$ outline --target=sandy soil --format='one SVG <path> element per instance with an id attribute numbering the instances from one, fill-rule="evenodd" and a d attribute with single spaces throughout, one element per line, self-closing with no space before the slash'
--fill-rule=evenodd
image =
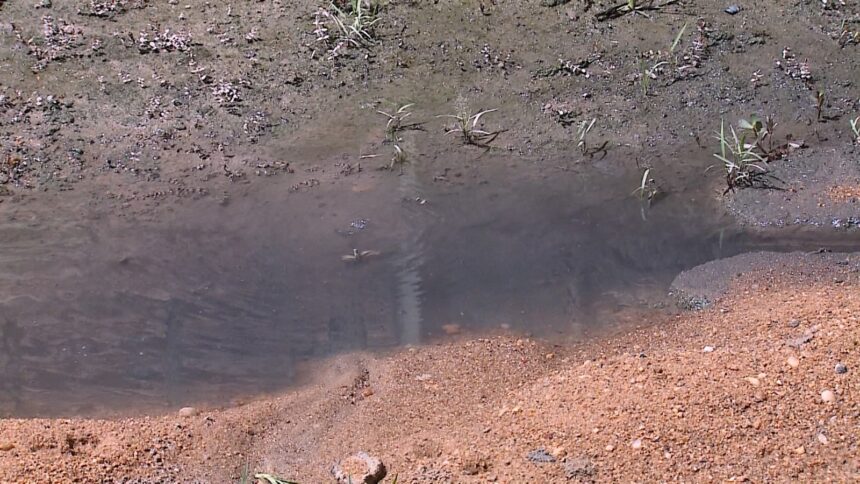
<path id="1" fill-rule="evenodd" d="M 237 480 L 244 466 L 307 482 L 326 482 L 331 464 L 361 449 L 381 459 L 399 482 L 478 482 L 761 481 L 848 482 L 860 478 L 858 380 L 860 328 L 857 321 L 860 262 L 857 256 L 781 257 L 766 270 L 731 278 L 727 294 L 715 298 L 711 308 L 665 321 L 642 321 L 641 329 L 574 348 L 558 348 L 543 342 L 501 336 L 447 342 L 403 350 L 385 357 L 354 353 L 331 360 L 316 382 L 283 396 L 201 414 L 106 421 L 74 420 L 9 420 L 0 430 L 0 473 L 5 482 L 228 482 Z"/>

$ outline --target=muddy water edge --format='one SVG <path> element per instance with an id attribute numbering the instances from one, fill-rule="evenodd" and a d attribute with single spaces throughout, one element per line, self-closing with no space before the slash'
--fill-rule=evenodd
<path id="1" fill-rule="evenodd" d="M 2 328 L 2 413 L 7 416 L 110 416 L 157 412 L 186 405 L 223 406 L 236 399 L 281 391 L 296 381 L 298 368 L 312 369 L 320 357 L 356 350 L 387 350 L 401 345 L 432 342 L 455 332 L 474 334 L 509 331 L 567 344 L 595 335 L 616 332 L 677 309 L 666 291 L 677 273 L 707 261 L 754 250 L 856 250 L 854 232 L 745 232 L 721 214 L 712 187 L 701 183 L 701 171 L 708 158 L 692 146 L 680 154 L 688 161 L 663 188 L 665 195 L 649 206 L 630 194 L 641 172 L 628 162 L 635 153 L 620 149 L 595 162 L 598 170 L 581 171 L 568 159 L 540 169 L 510 155 L 466 149 L 462 155 L 472 164 L 483 164 L 467 182 L 459 181 L 455 173 L 417 164 L 401 174 L 368 170 L 295 193 L 277 181 L 237 187 L 220 198 L 210 197 L 164 207 L 157 215 L 121 217 L 73 204 L 53 210 L 22 202 L 2 223 Z"/>

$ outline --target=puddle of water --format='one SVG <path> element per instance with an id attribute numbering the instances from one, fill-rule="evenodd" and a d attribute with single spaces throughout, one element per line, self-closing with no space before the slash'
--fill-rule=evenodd
<path id="1" fill-rule="evenodd" d="M 626 308 L 644 308 L 663 302 L 667 287 L 678 272 L 713 259 L 759 248 L 795 249 L 808 244 L 758 238 L 728 229 L 728 223 L 703 216 L 706 204 L 691 191 L 673 195 L 644 213 L 627 190 L 638 176 L 631 172 L 628 183 L 571 177 L 486 183 L 464 189 L 428 181 L 433 177 L 408 174 L 375 178 L 373 190 L 353 191 L 327 186 L 292 197 L 272 186 L 223 206 L 207 201 L 193 203 L 174 216 L 157 224 L 98 219 L 66 224 L 5 221 L 0 229 L 0 345 L 0 413 L 6 416 L 100 416 L 159 411 L 189 404 L 227 405 L 234 398 L 282 390 L 294 380 L 298 363 L 338 352 L 419 343 L 444 335 L 443 325 L 454 324 L 473 331 L 504 326 L 548 337 L 574 338 L 614 325 L 613 315 Z M 341 260 L 354 249 L 380 252 L 355 262 Z"/>

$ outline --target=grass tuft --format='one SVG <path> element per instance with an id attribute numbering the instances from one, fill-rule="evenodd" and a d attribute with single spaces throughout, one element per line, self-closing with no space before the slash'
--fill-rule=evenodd
<path id="1" fill-rule="evenodd" d="M 459 133 L 465 144 L 483 147 L 487 147 L 505 130 L 489 131 L 480 128 L 480 121 L 483 116 L 497 111 L 497 109 L 484 110 L 474 114 L 469 114 L 469 110 L 463 109 L 460 114 L 448 115 L 442 115 L 437 117 L 451 118 L 456 122 L 453 127 L 446 130 L 446 134 Z"/>

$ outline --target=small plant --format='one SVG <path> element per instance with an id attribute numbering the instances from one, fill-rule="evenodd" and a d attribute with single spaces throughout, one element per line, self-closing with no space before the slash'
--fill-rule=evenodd
<path id="1" fill-rule="evenodd" d="M 357 249 L 353 249 L 352 253 L 345 255 L 341 256 L 341 258 L 344 262 L 357 263 L 367 259 L 367 258 L 376 256 L 380 255 L 380 252 L 372 250 L 366 250 L 360 251 Z"/>
<path id="2" fill-rule="evenodd" d="M 406 130 L 421 130 L 424 123 L 413 123 L 405 124 L 404 120 L 413 114 L 409 109 L 415 104 L 406 104 L 401 106 L 393 113 L 389 113 L 384 111 L 379 110 L 376 112 L 387 117 L 388 119 L 386 126 L 386 137 L 390 140 L 395 141 L 397 137 L 398 132 Z"/>
<path id="3" fill-rule="evenodd" d="M 822 113 L 825 103 L 826 99 L 826 95 L 823 90 L 819 89 L 815 94 L 816 112 L 816 119 L 818 122 L 822 122 Z"/>
<path id="4" fill-rule="evenodd" d="M 638 196 L 639 200 L 643 202 L 647 201 L 650 204 L 655 198 L 659 192 L 655 179 L 651 177 L 652 168 L 646 168 L 643 173 L 640 184 L 633 193 Z"/>
<path id="5" fill-rule="evenodd" d="M 584 155 L 588 153 L 588 135 L 591 130 L 594 126 L 596 122 L 596 118 L 594 118 L 589 122 L 584 120 L 579 124 L 577 132 L 578 140 L 577 146 Z"/>
<path id="6" fill-rule="evenodd" d="M 764 123 L 753 115 L 749 120 L 742 119 L 739 123 L 739 128 L 754 136 L 754 147 L 758 149 L 760 154 L 765 161 L 772 161 L 780 157 L 782 153 L 774 147 L 773 134 L 776 124 L 775 119 L 771 116 L 766 116 Z"/>
<path id="7" fill-rule="evenodd" d="M 269 474 L 262 473 L 254 474 L 254 478 L 259 481 L 261 481 L 266 484 L 299 484 L 295 481 L 289 480 L 282 478 Z"/>
<path id="8" fill-rule="evenodd" d="M 479 129 L 479 124 L 482 116 L 497 111 L 497 109 L 493 109 L 481 111 L 475 114 L 468 114 L 468 110 L 463 109 L 460 114 L 454 115 L 442 115 L 438 117 L 451 118 L 455 120 L 455 127 L 446 130 L 446 134 L 459 133 L 462 137 L 465 144 L 483 147 L 487 147 L 504 131 L 488 131 Z"/>
<path id="9" fill-rule="evenodd" d="M 408 163 L 408 158 L 405 152 L 399 145 L 395 144 L 394 147 L 394 154 L 388 166 L 389 171 L 393 169 L 395 165 L 399 167 L 400 173 L 401 175 L 403 172 L 403 166 Z"/>
<path id="10" fill-rule="evenodd" d="M 853 119 L 849 120 L 849 122 L 854 138 L 854 142 L 860 146 L 860 116 L 858 116 Z"/>
<path id="11" fill-rule="evenodd" d="M 349 46 L 360 48 L 367 48 L 375 43 L 375 37 L 373 29 L 379 20 L 378 13 L 378 6 L 374 0 L 348 0 L 347 4 L 342 8 L 334 3 L 330 3 L 329 8 L 319 8 L 314 21 L 316 40 L 330 46 L 328 50 L 330 59 L 338 57 L 343 50 Z"/>
<path id="12" fill-rule="evenodd" d="M 615 5 L 607 9 L 597 13 L 595 17 L 597 21 L 605 21 L 621 17 L 629 13 L 633 13 L 641 15 L 647 18 L 651 18 L 644 11 L 658 11 L 665 7 L 679 2 L 679 0 L 666 0 L 662 3 L 651 0 L 647 0 L 640 2 L 637 0 L 626 0 L 626 2 L 621 4 Z"/>
<path id="13" fill-rule="evenodd" d="M 725 124 L 722 120 L 717 138 L 720 144 L 720 153 L 713 155 L 722 162 L 726 175 L 727 188 L 724 194 L 737 188 L 760 186 L 766 186 L 765 179 L 768 170 L 763 166 L 767 160 L 756 152 L 756 145 L 746 143 L 746 134 L 742 133 L 740 138 L 734 128 L 730 126 L 731 139 L 726 135 Z M 752 125 L 747 129 L 753 129 Z"/>
<path id="14" fill-rule="evenodd" d="M 688 26 L 688 23 L 685 23 L 680 30 L 676 36 L 670 48 L 670 54 L 674 54 L 676 49 L 680 43 L 682 37 L 686 30 Z"/>
<path id="15" fill-rule="evenodd" d="M 850 29 L 847 24 L 845 20 L 843 20 L 840 29 L 840 34 L 838 38 L 838 43 L 840 47 L 844 47 L 851 44 L 860 44 L 860 31 L 855 31 Z"/>

